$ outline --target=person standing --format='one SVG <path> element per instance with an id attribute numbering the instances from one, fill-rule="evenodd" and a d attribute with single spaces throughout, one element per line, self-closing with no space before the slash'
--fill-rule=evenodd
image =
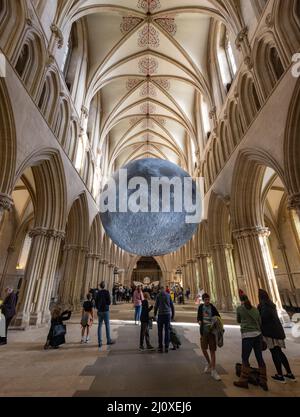
<path id="1" fill-rule="evenodd" d="M 144 352 L 144 339 L 146 342 L 147 348 L 148 350 L 152 350 L 154 349 L 151 344 L 150 342 L 149 329 L 149 323 L 150 319 L 149 316 L 149 312 L 153 309 L 153 305 L 149 306 L 150 295 L 147 291 L 144 295 L 144 299 L 142 302 L 142 308 L 140 320 L 141 320 L 140 344 L 140 350 Z"/>
<path id="2" fill-rule="evenodd" d="M 171 295 L 166 292 L 164 287 L 161 287 L 159 292 L 157 296 L 154 311 L 154 315 L 157 319 L 158 332 L 159 344 L 158 352 L 163 354 L 163 330 L 165 333 L 164 343 L 165 347 L 165 353 L 168 353 L 169 349 L 170 339 L 170 324 L 174 317 L 175 312 L 174 311 L 174 306 L 170 296 Z"/>
<path id="3" fill-rule="evenodd" d="M 239 381 L 235 381 L 234 384 L 236 387 L 248 389 L 248 379 L 251 369 L 249 360 L 252 350 L 254 350 L 255 355 L 259 368 L 259 385 L 266 391 L 268 391 L 266 365 L 262 356 L 263 342 L 261 327 L 261 318 L 258 309 L 254 308 L 246 295 L 240 290 L 240 295 L 241 305 L 237 309 L 237 321 L 240 325 L 242 338 L 242 369 Z"/>
<path id="4" fill-rule="evenodd" d="M 186 297 L 189 302 L 189 300 L 191 292 L 190 288 L 189 287 L 186 291 Z"/>
<path id="5" fill-rule="evenodd" d="M 5 292 L 6 296 L 2 305 L 2 312 L 5 317 L 5 336 L 2 340 L 1 344 L 3 345 L 7 344 L 7 342 L 8 328 L 12 320 L 16 313 L 16 306 L 17 300 L 16 295 L 13 290 L 12 288 L 6 288 Z"/>
<path id="6" fill-rule="evenodd" d="M 93 305 L 92 298 L 91 293 L 87 294 L 87 299 L 83 304 L 82 315 L 81 322 L 82 330 L 82 334 L 81 343 L 89 343 L 90 339 L 89 335 L 90 327 L 92 326 L 93 322 Z M 85 334 L 86 332 L 86 336 L 85 338 Z"/>
<path id="7" fill-rule="evenodd" d="M 100 351 L 102 344 L 102 328 L 103 322 L 105 323 L 107 343 L 107 345 L 111 345 L 115 343 L 111 338 L 110 333 L 110 316 L 109 311 L 111 303 L 111 299 L 109 291 L 105 289 L 105 283 L 101 281 L 100 288 L 97 294 L 96 299 L 96 307 L 98 311 L 98 346 Z"/>
<path id="8" fill-rule="evenodd" d="M 202 297 L 203 303 L 199 305 L 197 319 L 200 326 L 201 344 L 201 348 L 204 356 L 207 362 L 207 365 L 204 370 L 204 373 L 211 373 L 211 375 L 216 381 L 220 381 L 221 379 L 216 370 L 216 359 L 217 343 L 215 335 L 213 332 L 213 319 L 216 317 L 221 317 L 218 311 L 214 305 L 210 303 L 210 298 L 209 294 L 205 293 Z M 210 357 L 208 352 L 208 348 L 210 352 Z"/>
<path id="9" fill-rule="evenodd" d="M 286 383 L 286 380 L 291 381 L 297 381 L 291 370 L 289 362 L 286 356 L 281 349 L 286 348 L 285 343 L 286 336 L 284 330 L 277 313 L 276 305 L 274 304 L 265 290 L 259 289 L 259 301 L 258 310 L 260 314 L 262 323 L 261 328 L 263 337 L 268 349 L 270 350 L 277 373 L 271 378 L 274 380 L 282 383 Z M 284 376 L 282 367 L 284 367 L 287 372 Z"/>
<path id="10" fill-rule="evenodd" d="M 144 299 L 143 293 L 141 289 L 141 286 L 138 286 L 134 292 L 133 295 L 133 301 L 135 309 L 135 325 L 137 325 L 140 321 L 141 312 L 142 306 L 142 302 Z"/>

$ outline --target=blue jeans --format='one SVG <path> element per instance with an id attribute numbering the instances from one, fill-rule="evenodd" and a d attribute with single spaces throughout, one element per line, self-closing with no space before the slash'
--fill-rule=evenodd
<path id="1" fill-rule="evenodd" d="M 250 338 L 243 338 L 242 341 L 242 358 L 243 364 L 249 367 L 250 365 L 249 360 L 252 350 L 254 350 L 255 355 L 258 365 L 261 369 L 266 367 L 265 363 L 263 359 L 262 350 L 262 337 L 260 334 L 259 336 Z"/>
<path id="2" fill-rule="evenodd" d="M 163 347 L 163 329 L 165 332 L 165 339 L 164 337 L 165 348 L 169 348 L 170 340 L 170 323 L 171 319 L 170 315 L 166 314 L 167 315 L 158 315 L 157 322 L 158 330 L 159 348 L 162 349 Z"/>
<path id="3" fill-rule="evenodd" d="M 141 313 L 142 309 L 142 306 L 135 306 L 135 322 L 139 322 L 140 320 Z"/>
<path id="4" fill-rule="evenodd" d="M 102 346 L 102 329 L 103 321 L 105 322 L 106 332 L 107 344 L 111 343 L 110 332 L 110 325 L 109 320 L 110 314 L 109 316 L 109 311 L 105 312 L 99 312 L 98 310 L 98 343 L 99 347 Z"/>

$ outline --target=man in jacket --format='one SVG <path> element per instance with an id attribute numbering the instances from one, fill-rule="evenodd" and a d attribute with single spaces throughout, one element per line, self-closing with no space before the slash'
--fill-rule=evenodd
<path id="1" fill-rule="evenodd" d="M 154 311 L 154 316 L 156 317 L 158 312 L 157 323 L 158 329 L 159 347 L 158 352 L 163 353 L 163 329 L 165 332 L 165 337 L 164 341 L 165 347 L 165 352 L 168 353 L 170 341 L 170 323 L 174 318 L 174 306 L 170 296 L 171 295 L 166 292 L 164 287 L 161 287 L 158 295 L 157 296 Z"/>
<path id="2" fill-rule="evenodd" d="M 210 303 L 210 296 L 207 294 L 203 294 L 202 299 L 204 304 L 199 305 L 198 314 L 197 320 L 200 325 L 201 343 L 201 348 L 204 356 L 208 364 L 205 368 L 204 373 L 211 373 L 211 375 L 215 380 L 220 381 L 221 379 L 216 370 L 216 353 L 217 347 L 216 338 L 213 332 L 213 317 L 220 317 L 219 313 L 214 305 Z M 208 348 L 210 352 L 210 358 L 208 352 Z"/>
<path id="3" fill-rule="evenodd" d="M 111 345 L 115 343 L 111 338 L 110 335 L 109 309 L 111 304 L 111 299 L 109 291 L 105 289 L 105 284 L 103 281 L 100 285 L 100 289 L 97 294 L 95 302 L 98 313 L 98 345 L 100 350 L 102 346 L 102 330 L 103 320 L 105 323 L 106 331 L 107 345 Z"/>

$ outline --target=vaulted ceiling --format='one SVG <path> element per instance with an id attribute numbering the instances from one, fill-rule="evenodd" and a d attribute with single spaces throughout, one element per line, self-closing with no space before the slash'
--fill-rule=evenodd
<path id="1" fill-rule="evenodd" d="M 208 67 L 208 53 L 211 19 L 215 18 L 227 22 L 235 22 L 232 17 L 233 1 L 209 0 L 84 0 L 67 2 L 69 9 L 67 13 L 73 22 L 85 16 L 87 29 L 89 64 L 89 74 L 87 100 L 88 104 L 96 94 L 100 94 L 102 110 L 101 127 L 101 141 L 109 140 L 109 150 L 110 170 L 118 168 L 130 160 L 142 157 L 153 157 L 167 159 L 188 169 L 187 146 L 191 146 L 194 153 L 198 151 L 196 111 L 196 96 L 202 94 L 209 106 L 212 106 L 211 91 Z"/>

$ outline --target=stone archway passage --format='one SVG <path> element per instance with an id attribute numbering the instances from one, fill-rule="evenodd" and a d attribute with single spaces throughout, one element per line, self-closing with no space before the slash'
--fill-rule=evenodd
<path id="1" fill-rule="evenodd" d="M 140 282 L 145 285 L 150 285 L 155 282 L 161 282 L 162 278 L 162 273 L 161 269 L 159 265 L 155 259 L 151 257 L 141 257 L 137 263 L 137 267 L 133 270 L 131 282 Z"/>
<path id="2" fill-rule="evenodd" d="M 225 385 L 221 382 L 214 381 L 210 375 L 204 375 L 203 371 L 205 364 L 204 358 L 198 356 L 195 351 L 199 346 L 188 341 L 184 336 L 184 327 L 175 327 L 181 338 L 182 346 L 180 350 L 162 354 L 155 352 L 138 352 L 139 328 L 131 325 L 124 325 L 117 329 L 118 336 L 117 342 L 107 354 L 98 358 L 93 365 L 86 367 L 81 375 L 85 377 L 91 376 L 95 378 L 88 391 L 77 391 L 73 396 L 78 397 L 167 397 L 225 397 Z M 157 329 L 155 325 L 150 335 L 152 344 L 157 346 Z M 222 367 L 218 367 L 218 371 L 221 375 L 226 373 Z"/>

